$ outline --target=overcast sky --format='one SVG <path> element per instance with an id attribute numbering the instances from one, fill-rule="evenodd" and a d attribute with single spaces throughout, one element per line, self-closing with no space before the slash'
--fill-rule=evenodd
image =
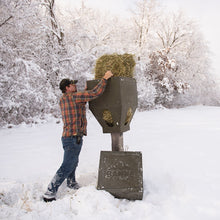
<path id="1" fill-rule="evenodd" d="M 170 10 L 176 10 L 180 9 L 185 11 L 187 15 L 197 21 L 201 27 L 206 40 L 209 42 L 210 48 L 213 53 L 213 57 L 212 58 L 216 74 L 217 72 L 220 78 L 220 27 L 219 23 L 220 19 L 220 0 L 157 0 L 159 1 Z M 86 4 L 89 6 L 96 8 L 112 11 L 123 16 L 128 16 L 129 10 L 133 8 L 136 0 L 85 0 Z M 73 5 L 80 5 L 81 0 L 57 0 L 60 2 L 65 2 L 66 5 L 72 4 Z"/>

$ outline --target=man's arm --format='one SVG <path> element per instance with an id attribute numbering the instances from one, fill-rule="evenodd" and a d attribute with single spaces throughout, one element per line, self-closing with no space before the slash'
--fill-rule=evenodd
<path id="1" fill-rule="evenodd" d="M 85 102 L 90 101 L 98 97 L 103 94 L 104 91 L 107 84 L 107 80 L 113 76 L 114 75 L 110 72 L 112 71 L 107 71 L 101 81 L 91 90 L 86 91 L 82 92 L 78 92 L 74 94 L 75 101 L 78 102 Z"/>

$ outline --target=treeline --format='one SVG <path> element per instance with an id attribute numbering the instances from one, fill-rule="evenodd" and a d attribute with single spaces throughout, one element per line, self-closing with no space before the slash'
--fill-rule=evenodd
<path id="1" fill-rule="evenodd" d="M 195 22 L 188 18 L 181 12 L 170 14 L 163 10 L 156 0 L 139 0 L 129 18 L 116 17 L 108 13 L 87 7 L 82 0 L 81 7 L 69 8 L 64 8 L 54 0 L 1 0 L 0 5 L 0 48 L 1 52 L 0 65 L 0 125 L 27 123 L 33 122 L 35 118 L 44 118 L 47 113 L 59 118 L 58 98 L 61 94 L 58 88 L 59 80 L 65 77 L 69 77 L 80 80 L 79 88 L 84 89 L 84 85 L 87 79 L 93 78 L 95 62 L 102 54 L 117 53 L 130 53 L 135 55 L 136 63 L 135 75 L 138 85 L 139 110 L 151 109 L 161 106 L 169 108 L 180 107 L 197 104 L 219 105 L 219 91 L 212 74 L 209 50 L 206 43 Z"/>

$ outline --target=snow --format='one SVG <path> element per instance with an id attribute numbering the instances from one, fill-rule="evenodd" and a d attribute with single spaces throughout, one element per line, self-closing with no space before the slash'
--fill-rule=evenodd
<path id="1" fill-rule="evenodd" d="M 195 106 L 182 109 L 163 109 L 144 112 L 136 112 L 129 131 L 124 133 L 125 148 L 131 151 L 141 151 L 143 155 L 144 196 L 142 201 L 130 201 L 117 199 L 105 191 L 96 190 L 100 150 L 111 150 L 111 140 L 109 134 L 103 134 L 100 126 L 93 116 L 89 114 L 88 119 L 88 136 L 84 138 L 84 142 L 77 171 L 77 178 L 82 187 L 77 191 L 68 192 L 64 184 L 60 187 L 57 197 L 57 201 L 49 203 L 44 203 L 41 198 L 53 176 L 61 163 L 63 154 L 61 142 L 62 124 L 53 119 L 46 124 L 26 125 L 17 126 L 11 129 L 0 129 L 1 144 L 0 165 L 0 219 L 41 219 L 39 220 L 50 219 L 56 220 L 61 219 L 83 219 L 128 220 L 132 219 L 141 220 L 215 220 L 220 219 L 220 163 L 219 156 L 220 150 L 219 146 L 220 140 L 220 107 Z"/>

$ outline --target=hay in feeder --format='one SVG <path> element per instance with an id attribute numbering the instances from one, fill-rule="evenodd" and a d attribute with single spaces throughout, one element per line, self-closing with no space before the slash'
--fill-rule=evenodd
<path id="1" fill-rule="evenodd" d="M 120 76 L 123 77 L 128 77 L 132 78 L 133 76 L 134 68 L 136 63 L 132 54 L 125 54 L 121 55 L 117 54 L 113 54 L 111 55 L 104 55 L 99 58 L 96 63 L 95 70 L 95 79 L 101 79 L 104 75 L 106 71 L 110 70 L 114 75 L 114 77 Z"/>
<path id="2" fill-rule="evenodd" d="M 132 108 L 129 108 L 127 112 L 125 123 L 126 126 L 128 123 L 130 123 L 131 119 L 132 119 L 133 113 Z"/>
<path id="3" fill-rule="evenodd" d="M 112 115 L 110 111 L 108 110 L 104 110 L 103 113 L 103 119 L 106 123 L 108 126 L 113 127 L 114 126 L 113 121 Z"/>

